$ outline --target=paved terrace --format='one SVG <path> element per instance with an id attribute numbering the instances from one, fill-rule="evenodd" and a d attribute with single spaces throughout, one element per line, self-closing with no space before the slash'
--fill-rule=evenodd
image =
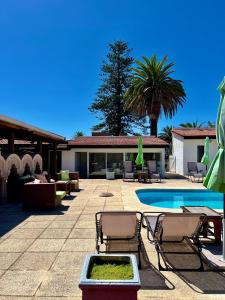
<path id="1" fill-rule="evenodd" d="M 123 183 L 122 180 L 109 181 L 103 180 L 81 180 L 81 191 L 74 194 L 75 198 L 64 200 L 62 209 L 50 212 L 31 214 L 22 211 L 21 206 L 17 204 L 5 205 L 0 206 L 0 300 L 11 300 L 61 300 L 65 299 L 72 300 L 81 299 L 81 292 L 78 287 L 79 277 L 84 257 L 88 253 L 93 253 L 95 249 L 95 228 L 94 213 L 103 210 L 139 210 L 143 211 L 150 210 L 149 206 L 140 204 L 133 191 L 138 188 L 154 187 L 159 188 L 183 188 L 187 187 L 196 188 L 202 188 L 201 184 L 190 183 L 185 180 L 167 180 L 160 184 Z M 225 277 L 221 274 L 207 271 L 202 273 L 196 272 L 158 272 L 156 268 L 157 264 L 157 257 L 153 246 L 146 240 L 146 231 L 143 230 L 143 240 L 149 261 L 141 271 L 142 287 L 139 293 L 139 300 L 156 299 L 225 299 Z M 111 192 L 115 196 L 108 198 L 98 197 L 103 192 Z"/>

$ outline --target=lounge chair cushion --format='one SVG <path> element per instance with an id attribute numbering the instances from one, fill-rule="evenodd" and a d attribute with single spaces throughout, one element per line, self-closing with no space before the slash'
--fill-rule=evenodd
<path id="1" fill-rule="evenodd" d="M 63 199 L 66 195 L 66 192 L 64 191 L 56 191 L 56 197 L 57 201 L 59 201 Z"/>
<path id="2" fill-rule="evenodd" d="M 69 174 L 69 170 L 63 170 L 61 171 L 60 172 L 61 176 L 61 180 L 64 181 L 69 181 L 70 179 Z"/>
<path id="3" fill-rule="evenodd" d="M 71 186 L 71 190 L 75 190 L 79 189 L 79 181 L 77 180 L 71 180 L 70 182 Z"/>

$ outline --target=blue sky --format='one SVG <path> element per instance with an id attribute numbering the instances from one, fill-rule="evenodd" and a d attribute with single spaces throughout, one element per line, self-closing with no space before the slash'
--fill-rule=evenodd
<path id="1" fill-rule="evenodd" d="M 217 87 L 225 74 L 225 41 L 224 37 L 225 23 L 225 1 L 196 1 L 164 0 L 158 1 L 148 0 L 144 1 L 122 0 L 85 0 L 81 1 L 71 0 L 15 0 L 1 1 L 0 18 L 0 100 L 1 106 L 0 113 L 7 115 L 57 133 L 69 138 L 79 129 L 90 135 L 90 127 L 98 122 L 92 114 L 88 111 L 88 107 L 95 97 L 96 91 L 99 85 L 99 75 L 101 63 L 107 52 L 107 44 L 118 39 L 122 39 L 128 42 L 133 51 L 133 55 L 136 59 L 140 59 L 142 55 L 150 56 L 155 54 L 160 58 L 167 54 L 169 59 L 175 62 L 175 77 L 184 81 L 184 85 L 187 95 L 187 101 L 183 109 L 179 109 L 175 117 L 171 120 L 165 120 L 163 116 L 159 122 L 159 129 L 168 124 L 176 126 L 183 121 L 215 121 L 219 98 Z"/>

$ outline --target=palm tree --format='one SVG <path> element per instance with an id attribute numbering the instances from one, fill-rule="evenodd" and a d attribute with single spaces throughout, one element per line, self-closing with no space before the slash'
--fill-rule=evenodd
<path id="1" fill-rule="evenodd" d="M 73 137 L 73 139 L 76 139 L 77 137 L 84 136 L 84 133 L 81 131 L 76 131 Z"/>
<path id="2" fill-rule="evenodd" d="M 167 60 L 167 56 L 164 57 L 162 61 L 157 61 L 156 55 L 149 59 L 143 55 L 144 62 L 136 61 L 137 67 L 133 69 L 133 79 L 131 85 L 126 94 L 126 108 L 140 116 L 148 116 L 150 121 L 151 135 L 157 136 L 157 126 L 159 118 L 163 111 L 166 118 L 172 118 L 176 112 L 178 107 L 184 104 L 186 95 L 182 83 L 182 81 L 173 79 L 169 75 L 173 72 L 172 68 L 175 64 L 173 63 L 166 64 Z"/>
<path id="3" fill-rule="evenodd" d="M 215 128 L 216 126 L 215 122 L 209 121 L 207 123 L 207 127 L 211 128 Z"/>
<path id="4" fill-rule="evenodd" d="M 161 131 L 159 135 L 159 138 L 163 139 L 165 141 L 170 144 L 172 144 L 172 126 L 168 126 L 164 127 Z"/>
<path id="5" fill-rule="evenodd" d="M 202 128 L 204 126 L 204 122 L 199 123 L 197 120 L 193 122 L 182 123 L 181 122 L 180 127 L 185 128 Z"/>

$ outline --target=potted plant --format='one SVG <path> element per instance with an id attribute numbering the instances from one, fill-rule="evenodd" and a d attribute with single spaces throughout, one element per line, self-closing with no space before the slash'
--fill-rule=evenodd
<path id="1" fill-rule="evenodd" d="M 126 255 L 106 254 L 95 254 L 93 255 L 87 255 L 85 259 L 81 275 L 79 287 L 81 288 L 82 292 L 82 299 L 85 300 L 107 300 L 115 299 L 118 300 L 137 300 L 137 292 L 141 287 L 137 263 L 135 255 L 131 255 L 125 254 Z"/>

